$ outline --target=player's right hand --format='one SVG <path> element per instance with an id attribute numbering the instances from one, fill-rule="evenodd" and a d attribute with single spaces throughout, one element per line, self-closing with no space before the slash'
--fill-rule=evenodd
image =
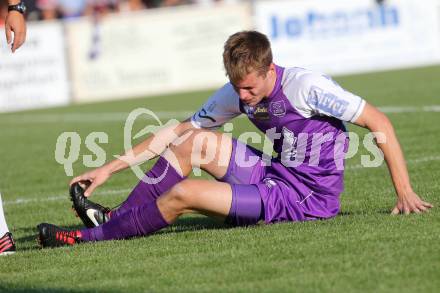
<path id="1" fill-rule="evenodd" d="M 111 173 L 104 167 L 101 167 L 85 173 L 77 177 L 73 178 L 70 182 L 70 186 L 74 184 L 75 183 L 82 183 L 89 187 L 85 188 L 84 196 L 89 197 L 93 193 L 95 189 L 104 183 L 111 177 Z"/>

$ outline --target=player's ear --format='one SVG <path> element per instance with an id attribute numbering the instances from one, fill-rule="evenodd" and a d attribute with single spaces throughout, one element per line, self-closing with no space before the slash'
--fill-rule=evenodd
<path id="1" fill-rule="evenodd" d="M 276 70 L 274 62 L 273 64 L 272 62 L 269 66 L 268 72 L 266 73 L 270 74 L 274 74 Z"/>

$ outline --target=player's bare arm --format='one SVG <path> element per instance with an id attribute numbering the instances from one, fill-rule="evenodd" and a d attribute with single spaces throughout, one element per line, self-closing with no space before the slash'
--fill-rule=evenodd
<path id="1" fill-rule="evenodd" d="M 397 196 L 397 202 L 391 213 L 396 214 L 402 213 L 406 214 L 413 213 L 419 213 L 428 211 L 433 205 L 424 201 L 413 191 L 410 180 L 403 153 L 397 138 L 393 127 L 386 115 L 373 106 L 367 103 L 361 115 L 355 122 L 355 124 L 368 129 L 372 132 L 379 132 L 384 134 L 386 139 L 384 143 L 377 142 L 378 146 L 382 151 L 391 175 L 392 180 Z"/>
<path id="2" fill-rule="evenodd" d="M 11 47 L 11 51 L 13 52 L 21 46 L 25 42 L 26 36 L 26 24 L 24 15 L 25 11 L 25 7 L 21 0 L 8 0 L 9 7 L 9 11 L 5 21 L 5 29 L 6 39 L 8 44 L 12 44 Z"/>
<path id="3" fill-rule="evenodd" d="M 146 140 L 138 144 L 118 158 L 108 163 L 101 167 L 85 173 L 71 180 L 70 185 L 71 185 L 77 182 L 89 182 L 90 184 L 85 193 L 85 196 L 90 196 L 96 188 L 106 182 L 111 176 L 113 174 L 123 170 L 130 166 L 137 165 L 154 158 L 160 154 L 177 138 L 182 136 L 186 132 L 194 128 L 189 119 L 186 120 L 175 125 L 171 125 L 163 128 L 158 131 L 153 135 L 149 136 Z"/>

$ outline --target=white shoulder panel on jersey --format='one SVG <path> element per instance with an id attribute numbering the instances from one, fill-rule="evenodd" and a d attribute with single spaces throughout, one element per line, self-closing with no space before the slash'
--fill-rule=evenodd
<path id="1" fill-rule="evenodd" d="M 192 125 L 197 128 L 217 128 L 221 126 L 228 121 L 240 115 L 239 97 L 230 83 L 227 83 L 210 97 L 205 103 L 200 110 L 199 110 L 192 116 L 191 121 Z"/>
<path id="2" fill-rule="evenodd" d="M 323 115 L 337 118 L 344 121 L 355 122 L 362 112 L 366 103 L 362 98 L 351 93 L 345 90 L 328 76 L 301 68 L 289 68 L 285 70 L 282 81 L 283 92 L 289 100 L 294 108 L 304 117 L 307 118 L 317 115 Z"/>

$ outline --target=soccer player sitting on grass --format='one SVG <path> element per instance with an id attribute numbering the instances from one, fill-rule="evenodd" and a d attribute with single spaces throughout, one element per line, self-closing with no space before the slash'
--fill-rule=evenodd
<path id="1" fill-rule="evenodd" d="M 243 31 L 230 36 L 224 47 L 223 62 L 230 81 L 209 98 L 199 111 L 189 119 L 176 125 L 164 128 L 138 145 L 121 157 L 99 168 L 75 178 L 71 182 L 71 197 L 74 208 L 88 229 L 69 231 L 47 223 L 38 225 L 40 243 L 44 248 L 86 242 L 119 239 L 148 235 L 170 225 L 181 215 L 194 212 L 223 218 L 232 225 L 252 225 L 262 220 L 266 223 L 326 219 L 336 216 L 340 209 L 339 195 L 343 190 L 343 172 L 344 156 L 348 146 L 348 139 L 343 121 L 347 121 L 383 134 L 386 138 L 386 142 L 378 144 L 385 157 L 397 195 L 397 202 L 391 213 L 418 213 L 427 211 L 432 205 L 422 200 L 412 189 L 403 155 L 392 126 L 387 117 L 361 98 L 346 91 L 328 77 L 302 68 L 284 68 L 274 64 L 269 41 L 265 35 L 254 31 Z M 113 174 L 128 167 L 135 157 L 146 152 L 161 156 L 118 209 L 110 210 L 91 201 L 87 198 Z M 269 158 L 257 150 L 224 134 L 210 130 L 241 114 L 246 115 L 273 143 L 273 149 L 280 155 L 276 158 Z M 194 165 L 214 176 L 216 180 L 187 179 Z M 85 190 L 80 183 L 88 186 Z"/>

